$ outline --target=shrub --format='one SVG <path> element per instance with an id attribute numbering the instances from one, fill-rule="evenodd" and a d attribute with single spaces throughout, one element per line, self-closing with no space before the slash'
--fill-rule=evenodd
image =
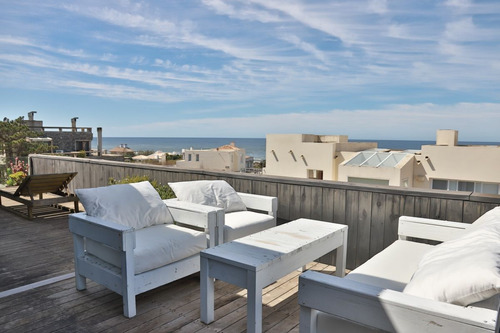
<path id="1" fill-rule="evenodd" d="M 26 176 L 22 171 L 17 171 L 19 172 L 12 173 L 9 175 L 8 175 L 6 183 L 8 186 L 19 185 L 20 185 Z"/>
<path id="2" fill-rule="evenodd" d="M 16 157 L 14 163 L 10 161 L 9 167 L 7 167 L 6 172 L 6 184 L 9 186 L 20 185 L 24 179 L 28 174 L 28 170 L 27 166 L 25 162 Z"/>
<path id="3" fill-rule="evenodd" d="M 166 199 L 175 198 L 175 195 L 171 188 L 168 185 L 159 183 L 155 180 L 150 180 L 148 176 L 129 176 L 131 177 L 126 177 L 120 180 L 115 179 L 111 177 L 107 180 L 109 185 L 118 184 L 126 184 L 139 182 L 144 181 L 149 181 L 159 194 L 162 199 Z"/>

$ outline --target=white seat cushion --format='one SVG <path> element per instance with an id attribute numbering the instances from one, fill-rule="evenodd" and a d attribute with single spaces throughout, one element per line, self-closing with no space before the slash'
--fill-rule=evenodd
<path id="1" fill-rule="evenodd" d="M 424 254 L 431 250 L 434 246 L 426 244 L 402 240 L 396 240 L 395 242 L 360 266 L 348 274 L 345 278 L 375 286 L 399 291 L 403 291 L 405 287 L 409 282 L 413 274 L 417 269 L 419 263 Z"/>
<path id="2" fill-rule="evenodd" d="M 261 231 L 271 228 L 275 226 L 275 221 L 274 217 L 266 214 L 249 211 L 238 211 L 240 212 L 225 213 L 225 223 L 223 232 L 224 236 L 224 242 L 228 242 L 233 240 L 239 238 Z"/>
<path id="3" fill-rule="evenodd" d="M 170 264 L 198 253 L 207 248 L 207 239 L 205 233 L 171 224 L 163 224 L 148 227 L 136 231 L 136 247 L 134 251 L 135 269 L 135 274 L 137 274 Z"/>

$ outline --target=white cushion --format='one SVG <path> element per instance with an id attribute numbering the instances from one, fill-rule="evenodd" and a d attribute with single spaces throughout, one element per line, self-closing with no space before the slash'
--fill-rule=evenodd
<path id="1" fill-rule="evenodd" d="M 179 200 L 199 204 L 212 206 L 222 208 L 227 212 L 241 211 L 246 210 L 246 207 L 242 200 L 235 190 L 225 181 L 221 180 L 209 181 L 201 180 L 203 181 L 193 181 L 168 183 Z"/>
<path id="2" fill-rule="evenodd" d="M 205 233 L 171 224 L 163 224 L 141 229 L 136 231 L 136 247 L 134 251 L 135 269 L 135 274 L 137 274 L 163 266 L 197 254 L 207 248 L 207 239 Z"/>
<path id="3" fill-rule="evenodd" d="M 76 189 L 75 191 L 84 208 L 87 215 L 97 217 L 131 227 L 139 229 L 153 225 L 174 222 L 171 214 L 166 205 L 161 199 L 158 193 L 148 181 L 145 181 L 137 183 L 112 185 L 113 186 L 83 189 Z"/>
<path id="4" fill-rule="evenodd" d="M 374 256 L 362 265 L 350 272 L 345 278 L 359 282 L 379 287 L 402 292 L 416 270 L 421 259 L 427 252 L 434 248 L 432 245 L 403 240 L 396 240 L 395 242 Z"/>
<path id="5" fill-rule="evenodd" d="M 466 230 L 471 231 L 472 231 L 484 225 L 492 223 L 496 223 L 500 221 L 500 206 L 492 209 L 488 211 L 473 222 L 471 226 Z"/>
<path id="6" fill-rule="evenodd" d="M 224 228 L 223 231 L 224 242 L 228 242 L 251 234 L 271 228 L 275 226 L 275 221 L 274 217 L 266 214 L 249 211 L 239 211 L 225 214 Z"/>
<path id="7" fill-rule="evenodd" d="M 436 246 L 423 257 L 418 269 L 410 282 L 404 290 L 404 292 L 412 295 L 465 306 L 492 297 L 500 292 L 500 220 L 495 223 L 487 223 L 459 238 L 445 242 Z"/>

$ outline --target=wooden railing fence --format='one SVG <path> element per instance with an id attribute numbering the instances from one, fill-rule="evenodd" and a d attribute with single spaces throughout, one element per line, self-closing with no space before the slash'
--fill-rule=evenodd
<path id="1" fill-rule="evenodd" d="M 348 225 L 348 252 L 347 267 L 351 269 L 360 265 L 397 239 L 398 218 L 402 215 L 406 215 L 470 223 L 488 210 L 500 204 L 500 195 L 485 195 L 468 192 L 456 192 L 355 184 L 351 183 L 238 173 L 181 169 L 169 167 L 91 159 L 41 155 L 30 155 L 30 169 L 33 174 L 68 172 L 79 172 L 71 184 L 71 189 L 106 186 L 110 177 L 117 179 L 132 176 L 147 176 L 163 184 L 170 182 L 209 179 L 223 179 L 232 185 L 237 191 L 278 197 L 278 217 L 280 222 L 289 221 L 300 217 L 316 219 Z"/>

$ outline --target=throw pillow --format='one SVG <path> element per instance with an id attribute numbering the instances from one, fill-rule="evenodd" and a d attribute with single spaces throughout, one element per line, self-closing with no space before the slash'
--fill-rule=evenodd
<path id="1" fill-rule="evenodd" d="M 234 189 L 226 181 L 220 180 L 208 181 L 202 180 L 200 181 L 193 181 L 169 183 L 170 186 L 179 200 L 193 203 L 206 205 L 223 208 L 227 212 L 242 211 L 247 209 L 241 198 Z"/>
<path id="2" fill-rule="evenodd" d="M 459 238 L 448 241 L 436 246 L 423 257 L 411 280 L 405 288 L 403 292 L 417 296 L 465 306 L 490 298 L 500 292 L 500 220 L 495 223 L 488 223 L 468 233 Z"/>
<path id="3" fill-rule="evenodd" d="M 138 229 L 158 224 L 173 223 L 173 218 L 165 203 L 161 199 L 158 193 L 148 181 L 145 181 L 137 183 L 113 185 L 104 187 L 83 189 L 77 189 L 75 192 L 85 209 L 87 215 L 97 217 L 131 227 Z"/>

